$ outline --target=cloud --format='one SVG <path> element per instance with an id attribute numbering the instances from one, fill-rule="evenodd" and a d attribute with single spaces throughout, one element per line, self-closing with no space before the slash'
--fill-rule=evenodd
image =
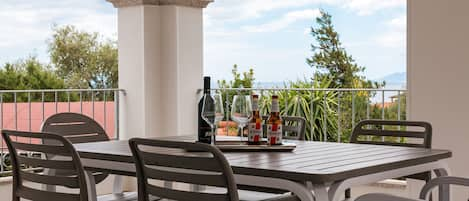
<path id="1" fill-rule="evenodd" d="M 307 7 L 334 6 L 346 10 L 351 11 L 358 15 L 370 15 L 382 10 L 396 8 L 401 8 L 406 6 L 406 0 L 235 0 L 216 0 L 214 3 L 210 4 L 208 8 L 204 10 L 204 25 L 207 31 L 207 35 L 222 36 L 230 36 L 243 34 L 241 30 L 229 30 L 227 26 L 242 27 L 243 31 L 254 33 L 259 32 L 263 32 L 271 30 L 276 31 L 280 29 L 285 28 L 285 24 L 291 24 L 292 19 L 284 16 L 276 21 L 263 24 L 246 26 L 243 27 L 243 23 L 248 22 L 250 23 L 255 22 L 269 14 L 273 13 L 277 14 L 278 11 L 299 9 Z"/>
<path id="2" fill-rule="evenodd" d="M 319 16 L 321 12 L 317 9 L 309 9 L 305 10 L 302 10 L 289 12 L 287 13 L 279 19 L 277 19 L 267 23 L 254 26 L 246 26 L 242 29 L 248 32 L 273 32 L 281 30 L 287 27 L 291 24 L 297 21 L 302 20 L 310 20 L 315 18 Z"/>
<path id="3" fill-rule="evenodd" d="M 117 16 L 111 4 L 97 0 L 86 0 L 88 1 L 76 0 L 46 1 L 14 0 L 3 0 L 0 9 L 0 21 L 2 24 L 2 32 L 0 32 L 0 47 L 5 48 L 15 48 L 31 46 L 31 51 L 35 48 L 44 49 L 45 42 L 51 35 L 51 29 L 54 24 L 61 25 L 69 24 L 77 26 L 79 29 L 91 32 L 98 32 L 102 34 L 107 38 L 116 38 L 117 28 Z"/>
<path id="4" fill-rule="evenodd" d="M 406 19 L 407 19 L 405 15 L 401 15 L 386 22 L 386 24 L 388 28 L 385 33 L 375 38 L 376 42 L 383 47 L 394 48 L 404 48 L 406 45 L 406 31 L 407 33 L 406 26 Z"/>
<path id="5" fill-rule="evenodd" d="M 386 23 L 390 26 L 396 29 L 403 30 L 407 29 L 406 28 L 407 23 L 407 19 L 406 15 L 402 15 L 393 19 Z"/>
<path id="6" fill-rule="evenodd" d="M 206 19 L 208 19 L 210 25 L 214 25 L 216 21 L 222 23 L 235 21 L 250 20 L 261 17 L 265 14 L 272 11 L 283 9 L 290 9 L 299 8 L 307 6 L 321 6 L 325 5 L 334 6 L 338 6 L 354 12 L 359 15 L 368 15 L 376 13 L 376 12 L 384 9 L 395 8 L 406 6 L 406 0 L 216 0 L 214 3 L 210 4 L 208 8 L 204 11 Z"/>
<path id="7" fill-rule="evenodd" d="M 324 4 L 334 4 L 342 0 L 218 0 L 213 3 L 204 11 L 206 15 L 205 16 L 210 20 L 210 24 L 213 24 L 213 22 L 234 22 L 244 20 L 251 20 L 255 18 L 260 18 L 266 13 L 277 10 L 282 9 L 287 9 L 298 8 L 306 6 Z"/>
<path id="8" fill-rule="evenodd" d="M 355 12 L 359 15 L 369 15 L 381 10 L 406 6 L 406 0 L 344 0 L 343 5 L 346 8 Z"/>

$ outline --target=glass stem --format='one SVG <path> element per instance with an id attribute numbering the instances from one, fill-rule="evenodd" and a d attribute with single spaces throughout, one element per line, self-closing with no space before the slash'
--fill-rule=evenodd
<path id="1" fill-rule="evenodd" d="M 211 136 L 211 144 L 214 145 L 216 144 L 216 132 L 215 134 L 216 130 L 216 126 L 211 126 L 211 131 L 212 129 Z"/>
<path id="2" fill-rule="evenodd" d="M 240 127 L 240 131 L 241 131 L 240 135 L 241 137 L 241 141 L 244 141 L 244 129 L 241 125 Z"/>

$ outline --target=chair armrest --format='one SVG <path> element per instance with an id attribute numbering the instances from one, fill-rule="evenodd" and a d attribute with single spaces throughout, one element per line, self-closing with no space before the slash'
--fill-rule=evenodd
<path id="1" fill-rule="evenodd" d="M 456 177 L 448 176 L 442 176 L 444 177 L 440 177 L 433 179 L 426 184 L 422 189 L 421 193 L 420 194 L 420 199 L 426 199 L 426 198 L 433 188 L 443 185 L 454 185 L 465 186 L 469 187 L 469 179 L 467 178 Z"/>

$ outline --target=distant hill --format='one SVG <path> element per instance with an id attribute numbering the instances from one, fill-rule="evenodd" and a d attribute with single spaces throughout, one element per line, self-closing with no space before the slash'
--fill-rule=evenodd
<path id="1" fill-rule="evenodd" d="M 384 81 L 387 83 L 386 84 L 385 88 L 392 89 L 401 89 L 406 88 L 407 84 L 406 83 L 406 72 L 397 72 L 395 73 L 389 74 L 380 78 L 373 80 L 380 82 Z M 285 81 L 279 81 L 277 82 L 255 82 L 254 87 L 257 88 L 283 88 L 285 83 Z M 217 85 L 216 82 L 212 82 L 212 87 L 218 87 L 218 83 Z"/>
<path id="2" fill-rule="evenodd" d="M 279 82 L 256 82 L 254 85 L 255 88 L 284 88 L 285 86 L 285 82 L 281 81 Z"/>
<path id="3" fill-rule="evenodd" d="M 407 84 L 406 85 L 407 80 L 406 76 L 406 72 L 396 72 L 398 73 L 393 73 L 385 76 L 378 79 L 375 79 L 375 81 L 382 82 L 380 81 L 385 81 L 386 83 L 386 88 L 406 88 Z"/>
<path id="4" fill-rule="evenodd" d="M 397 72 L 395 73 L 389 74 L 380 78 L 373 80 L 380 82 L 385 81 L 386 83 L 385 89 L 386 88 L 391 89 L 401 89 L 406 88 L 407 84 L 406 85 L 407 80 L 406 76 L 406 72 Z M 277 82 L 256 82 L 255 85 L 256 88 L 277 88 L 275 87 L 283 88 L 285 82 L 281 81 Z"/>

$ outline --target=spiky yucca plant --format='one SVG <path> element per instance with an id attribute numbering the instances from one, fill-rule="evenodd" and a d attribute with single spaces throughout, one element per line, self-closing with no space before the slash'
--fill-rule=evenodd
<path id="1" fill-rule="evenodd" d="M 313 89 L 325 89 L 329 87 L 331 83 L 331 79 L 323 78 L 323 79 L 315 82 L 314 84 L 306 80 L 300 80 L 293 82 L 285 83 L 286 90 L 264 91 L 260 91 L 260 109 L 262 114 L 266 115 L 270 113 L 271 103 L 271 96 L 275 94 L 279 96 L 279 100 L 281 115 L 286 116 L 298 116 L 306 118 L 306 137 L 308 140 L 333 141 L 337 141 L 337 113 L 335 109 L 337 108 L 337 92 L 333 90 L 327 91 Z M 295 89 L 312 89 L 310 90 L 293 90 Z"/>

